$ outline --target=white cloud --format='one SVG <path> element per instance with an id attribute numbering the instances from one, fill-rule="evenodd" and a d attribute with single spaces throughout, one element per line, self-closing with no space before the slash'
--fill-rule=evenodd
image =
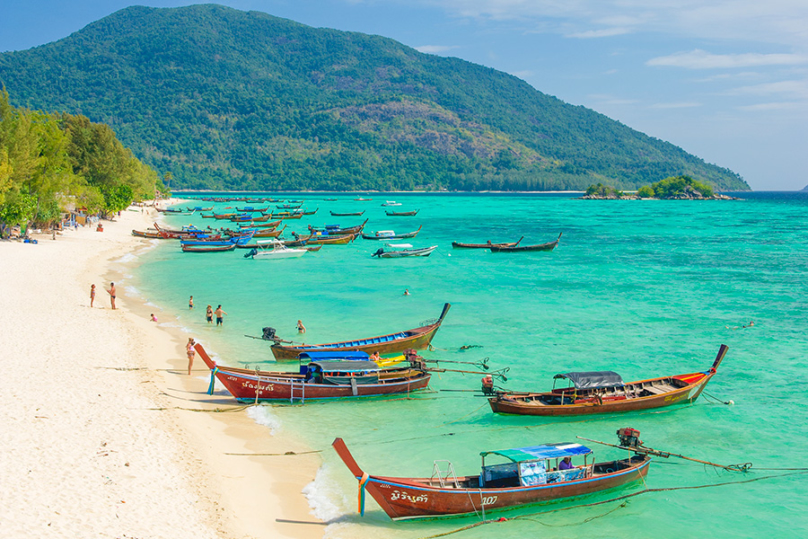
<path id="1" fill-rule="evenodd" d="M 415 49 L 422 53 L 431 54 L 436 54 L 446 52 L 458 48 L 457 46 L 433 45 L 425 45 L 421 46 L 415 47 Z"/>
<path id="2" fill-rule="evenodd" d="M 530 77 L 534 75 L 534 72 L 530 70 L 519 70 L 521 71 L 516 71 L 510 72 L 508 73 L 516 77 L 523 79 Z"/>
<path id="3" fill-rule="evenodd" d="M 606 37 L 627 32 L 646 32 L 711 40 L 738 40 L 785 45 L 797 49 L 805 49 L 808 38 L 808 3 L 804 0 L 656 0 L 649 2 L 645 0 L 416 0 L 424 4 L 441 7 L 455 17 L 496 21 L 517 21 L 545 32 L 553 32 L 572 37 Z"/>
<path id="4" fill-rule="evenodd" d="M 781 81 L 741 87 L 733 89 L 727 92 L 728 95 L 732 95 L 771 96 L 779 95 L 788 97 L 808 100 L 808 80 L 790 80 L 788 81 Z"/>
<path id="5" fill-rule="evenodd" d="M 738 107 L 739 110 L 755 112 L 756 111 L 761 111 L 765 112 L 770 111 L 779 111 L 784 110 L 791 111 L 796 110 L 805 111 L 808 107 L 805 102 L 768 102 L 766 103 L 762 103 L 751 105 Z"/>
<path id="6" fill-rule="evenodd" d="M 740 68 L 779 65 L 796 65 L 808 62 L 808 57 L 795 54 L 764 54 L 754 53 L 732 54 L 714 54 L 698 49 L 687 52 L 681 52 L 670 55 L 653 58 L 647 61 L 645 65 L 654 66 L 678 67 L 690 69 Z"/>
<path id="7" fill-rule="evenodd" d="M 616 27 L 612 28 L 608 28 L 599 30 L 592 30 L 567 34 L 566 37 L 585 39 L 609 37 L 628 34 L 632 32 L 627 28 L 623 28 Z"/>

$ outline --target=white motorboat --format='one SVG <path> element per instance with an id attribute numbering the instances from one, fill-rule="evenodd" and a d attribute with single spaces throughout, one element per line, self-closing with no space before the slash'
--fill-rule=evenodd
<path id="1" fill-rule="evenodd" d="M 272 259 L 295 258 L 305 255 L 308 251 L 308 249 L 287 248 L 280 241 L 274 240 L 270 243 L 272 244 L 272 249 L 258 249 L 254 248 L 244 255 L 245 258 L 262 259 Z"/>
<path id="2" fill-rule="evenodd" d="M 401 206 L 402 204 L 395 201 L 387 201 L 381 206 Z"/>
<path id="3" fill-rule="evenodd" d="M 423 248 L 415 248 L 410 244 L 391 244 L 387 243 L 384 247 L 379 249 L 371 255 L 381 258 L 392 258 L 415 257 L 428 257 L 437 247 L 437 245 Z"/>

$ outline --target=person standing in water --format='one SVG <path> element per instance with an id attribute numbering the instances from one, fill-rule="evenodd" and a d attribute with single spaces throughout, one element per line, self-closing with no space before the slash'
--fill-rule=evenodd
<path id="1" fill-rule="evenodd" d="M 116 288 L 114 282 L 112 282 L 109 290 L 107 290 L 110 296 L 111 306 L 111 307 L 114 311 L 116 308 Z"/>
<path id="2" fill-rule="evenodd" d="M 195 343 L 194 338 L 189 338 L 186 348 L 188 360 L 188 374 L 190 377 L 196 351 L 194 347 Z"/>
<path id="3" fill-rule="evenodd" d="M 299 333 L 305 333 L 306 331 L 306 329 L 301 320 L 298 320 L 297 323 L 297 329 Z"/>
<path id="4" fill-rule="evenodd" d="M 216 326 L 220 326 L 223 325 L 223 315 L 229 314 L 222 310 L 222 306 L 218 305 L 217 309 L 214 312 L 216 316 Z"/>
<path id="5" fill-rule="evenodd" d="M 194 307 L 193 296 L 191 295 L 189 299 L 189 309 L 191 309 L 191 311 Z"/>
<path id="6" fill-rule="evenodd" d="M 206 312 L 206 319 L 207 323 L 212 324 L 213 322 L 213 310 L 211 305 L 207 305 Z"/>
<path id="7" fill-rule="evenodd" d="M 90 306 L 92 309 L 94 302 L 96 290 L 96 285 L 92 283 L 90 293 Z"/>

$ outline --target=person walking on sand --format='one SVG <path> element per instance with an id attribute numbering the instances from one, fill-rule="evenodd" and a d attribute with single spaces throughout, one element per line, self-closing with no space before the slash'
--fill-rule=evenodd
<path id="1" fill-rule="evenodd" d="M 306 331 L 306 329 L 301 320 L 298 320 L 297 323 L 297 329 L 299 333 L 305 333 Z"/>
<path id="2" fill-rule="evenodd" d="M 188 374 L 190 377 L 191 373 L 193 364 L 196 352 L 194 346 L 195 342 L 193 338 L 189 338 L 188 342 L 186 346 L 188 361 Z"/>
<path id="3" fill-rule="evenodd" d="M 214 312 L 216 316 L 216 326 L 220 326 L 223 325 L 223 315 L 229 314 L 222 310 L 222 306 L 218 305 L 217 309 Z"/>
<path id="4" fill-rule="evenodd" d="M 211 305 L 207 305 L 206 312 L 206 320 L 208 324 L 212 324 L 213 322 L 213 310 Z"/>
<path id="5" fill-rule="evenodd" d="M 92 309 L 94 302 L 96 290 L 96 285 L 92 283 L 90 293 L 90 306 Z"/>
<path id="6" fill-rule="evenodd" d="M 111 307 L 114 311 L 116 308 L 116 288 L 114 282 L 112 282 L 109 290 L 107 290 L 110 296 L 111 306 Z"/>
<path id="7" fill-rule="evenodd" d="M 193 296 L 191 295 L 189 299 L 189 303 L 188 305 L 190 310 L 192 310 L 194 307 Z"/>

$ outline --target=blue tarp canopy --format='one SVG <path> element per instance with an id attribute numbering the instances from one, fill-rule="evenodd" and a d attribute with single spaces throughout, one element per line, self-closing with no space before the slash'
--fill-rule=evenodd
<path id="1" fill-rule="evenodd" d="M 555 375 L 554 379 L 567 379 L 571 380 L 577 389 L 591 389 L 611 387 L 622 387 L 624 383 L 620 375 L 612 371 L 599 371 L 597 372 L 573 372 Z"/>
<path id="2" fill-rule="evenodd" d="M 330 360 L 321 362 L 313 362 L 309 364 L 309 369 L 314 370 L 319 369 L 326 372 L 365 372 L 380 371 L 379 367 L 374 361 L 338 360 Z"/>
<path id="3" fill-rule="evenodd" d="M 591 453 L 590 449 L 582 445 L 575 443 L 559 443 L 519 448 L 482 452 L 481 456 L 485 457 L 493 454 L 502 456 L 514 462 L 545 459 L 569 457 Z"/>
<path id="4" fill-rule="evenodd" d="M 340 360 L 346 360 L 369 361 L 369 356 L 367 353 L 359 351 L 330 351 L 326 352 L 305 352 L 298 355 L 300 360 L 317 361 Z"/>

